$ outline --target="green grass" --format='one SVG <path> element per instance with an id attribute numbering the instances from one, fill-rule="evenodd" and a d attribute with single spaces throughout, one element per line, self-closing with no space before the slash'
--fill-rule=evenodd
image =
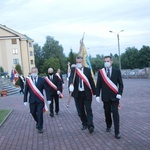
<path id="1" fill-rule="evenodd" d="M 0 125 L 2 123 L 11 110 L 1 109 L 0 112 Z"/>

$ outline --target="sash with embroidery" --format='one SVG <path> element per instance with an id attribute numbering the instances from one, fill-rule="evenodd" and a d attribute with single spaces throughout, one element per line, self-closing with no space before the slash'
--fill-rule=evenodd
<path id="1" fill-rule="evenodd" d="M 83 81 L 91 91 L 92 93 L 93 94 L 91 86 L 88 79 L 83 73 L 80 69 L 76 68 L 76 72 L 78 75 Z"/>
<path id="2" fill-rule="evenodd" d="M 44 102 L 44 106 L 43 110 L 44 112 L 48 111 L 47 105 L 46 104 L 44 100 L 44 97 L 37 87 L 35 86 L 31 79 L 32 78 L 27 77 L 27 82 L 33 92 L 40 100 Z"/>
<path id="3" fill-rule="evenodd" d="M 113 92 L 117 94 L 118 92 L 118 88 L 107 76 L 104 68 L 102 69 L 100 69 L 100 73 L 104 81 Z"/>
<path id="4" fill-rule="evenodd" d="M 50 85 L 48 86 L 51 86 L 56 92 L 57 90 L 57 88 L 55 84 L 52 83 L 54 82 L 52 82 L 47 78 L 49 77 L 45 77 L 46 82 Z M 64 97 L 62 93 L 60 91 L 60 94 L 59 94 L 62 99 Z"/>

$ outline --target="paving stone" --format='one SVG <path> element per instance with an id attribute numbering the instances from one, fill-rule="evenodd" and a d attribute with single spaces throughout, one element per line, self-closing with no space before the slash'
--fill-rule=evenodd
<path id="1" fill-rule="evenodd" d="M 34 121 L 29 112 L 29 108 L 23 105 L 23 94 L 17 94 L 4 97 L 0 97 L 0 109 L 9 109 L 13 110 L 10 115 L 0 128 L 0 150 L 149 150 L 150 148 L 150 79 L 124 79 L 124 92 L 121 100 L 120 101 L 121 106 L 120 115 L 120 125 L 121 139 L 115 139 L 114 134 L 114 129 L 109 133 L 105 133 L 105 121 L 103 107 L 103 103 L 97 103 L 95 99 L 93 99 L 92 107 L 93 111 L 95 130 L 91 135 L 88 130 L 82 131 L 81 128 L 81 123 L 76 111 L 75 104 L 72 97 L 69 107 L 67 107 L 68 95 L 68 91 L 67 87 L 64 88 L 64 92 L 65 98 L 60 99 L 60 110 L 59 115 L 55 115 L 52 119 L 47 112 L 44 115 L 44 133 L 40 134 L 37 132 L 36 125 Z"/>

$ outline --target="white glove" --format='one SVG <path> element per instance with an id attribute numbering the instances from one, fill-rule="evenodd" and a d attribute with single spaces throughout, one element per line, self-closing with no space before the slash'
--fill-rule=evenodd
<path id="1" fill-rule="evenodd" d="M 49 100 L 47 102 L 49 106 L 51 103 L 51 101 Z"/>
<path id="2" fill-rule="evenodd" d="M 72 92 L 74 91 L 74 86 L 71 84 L 69 87 L 69 91 Z"/>
<path id="3" fill-rule="evenodd" d="M 67 76 L 67 81 L 69 81 L 69 78 Z"/>
<path id="4" fill-rule="evenodd" d="M 27 106 L 28 104 L 28 102 L 24 102 L 24 106 Z"/>
<path id="5" fill-rule="evenodd" d="M 60 91 L 57 91 L 58 96 L 60 93 Z"/>
<path id="6" fill-rule="evenodd" d="M 117 99 L 121 99 L 121 95 L 119 94 L 117 94 L 116 97 Z"/>
<path id="7" fill-rule="evenodd" d="M 66 84 L 61 85 L 64 87 L 65 85 Z"/>
<path id="8" fill-rule="evenodd" d="M 96 101 L 100 103 L 100 97 L 96 97 Z"/>
<path id="9" fill-rule="evenodd" d="M 93 98 L 96 98 L 96 95 L 93 95 Z"/>

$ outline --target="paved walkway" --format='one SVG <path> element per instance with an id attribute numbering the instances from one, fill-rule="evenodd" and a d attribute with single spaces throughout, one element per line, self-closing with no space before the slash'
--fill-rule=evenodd
<path id="1" fill-rule="evenodd" d="M 13 109 L 11 114 L 0 128 L 0 150 L 149 150 L 150 148 L 150 79 L 124 79 L 124 83 L 125 87 L 123 97 L 121 101 L 120 119 L 121 133 L 122 138 L 119 140 L 114 138 L 114 133 L 112 129 L 111 133 L 105 133 L 105 128 L 104 115 L 103 110 L 102 103 L 97 103 L 95 99 L 92 104 L 93 109 L 95 129 L 94 133 L 89 134 L 88 129 L 84 131 L 80 130 L 81 126 L 81 123 L 77 114 L 74 103 L 72 98 L 69 108 L 66 107 L 68 94 L 67 90 L 65 90 L 65 98 L 60 100 L 60 114 L 51 118 L 48 113 L 44 114 L 44 133 L 40 135 L 35 127 L 35 123 L 32 118 L 29 112 L 29 108 L 23 105 L 23 95 L 19 94 L 14 95 L 5 97 L 0 97 L 0 109 L 4 108 Z"/>

